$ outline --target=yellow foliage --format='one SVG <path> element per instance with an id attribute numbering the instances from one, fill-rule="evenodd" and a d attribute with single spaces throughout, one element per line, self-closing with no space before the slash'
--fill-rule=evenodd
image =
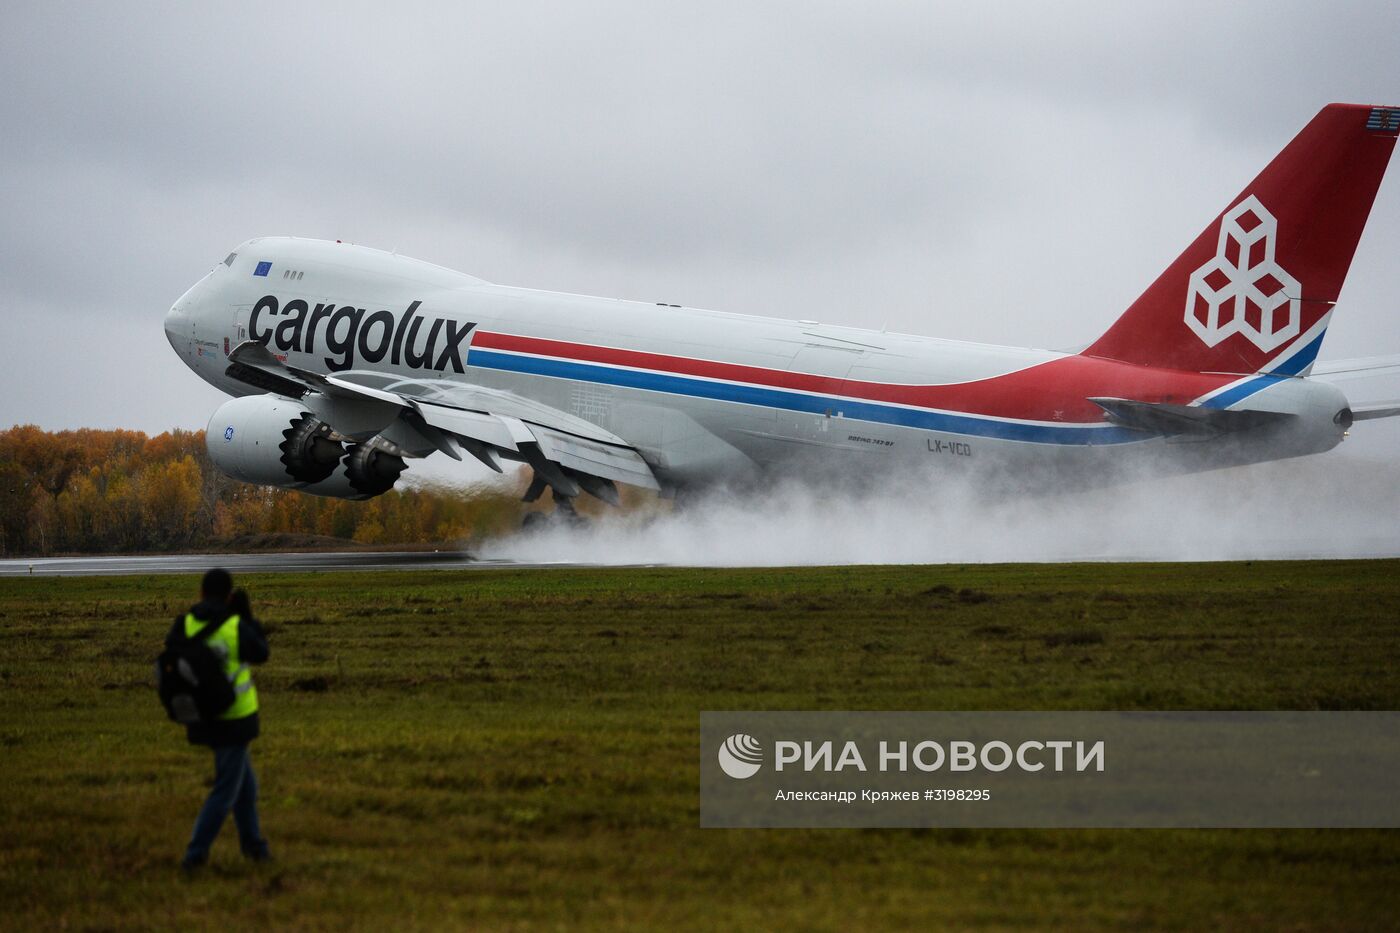
<path id="1" fill-rule="evenodd" d="M 222 475 L 207 458 L 203 432 L 172 431 L 152 438 L 139 432 L 90 430 L 46 432 L 29 425 L 0 431 L 0 554 L 161 550 L 207 546 L 218 541 L 271 533 L 331 537 L 373 545 L 450 542 L 518 527 L 523 511 L 516 494 L 494 491 L 469 493 L 426 489 L 398 489 L 364 502 L 317 497 L 296 491 L 241 484 Z"/>

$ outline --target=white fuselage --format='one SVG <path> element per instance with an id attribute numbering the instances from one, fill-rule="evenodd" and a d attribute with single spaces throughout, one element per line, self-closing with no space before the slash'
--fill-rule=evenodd
<path id="1" fill-rule="evenodd" d="M 676 484 L 712 482 L 748 468 L 916 461 L 938 469 L 1022 470 L 1030 466 L 1091 478 L 1132 463 L 1179 471 L 1313 453 L 1335 446 L 1343 434 L 1333 417 L 1347 402 L 1338 390 L 1303 379 L 1161 371 L 1041 350 L 983 345 L 796 321 L 501 286 L 405 257 L 351 245 L 293 238 L 251 239 L 178 300 L 165 325 L 172 347 L 201 378 L 235 397 L 260 391 L 225 375 L 229 349 L 253 338 L 290 365 L 319 374 L 367 370 L 412 378 L 449 380 L 504 390 L 589 421 L 624 439 Z M 1110 423 L 1085 397 L 1141 397 L 1149 385 L 1154 397 L 1198 405 L 1212 398 L 1248 398 L 1249 408 L 1295 414 L 1294 427 L 1256 442 L 1174 441 Z"/>

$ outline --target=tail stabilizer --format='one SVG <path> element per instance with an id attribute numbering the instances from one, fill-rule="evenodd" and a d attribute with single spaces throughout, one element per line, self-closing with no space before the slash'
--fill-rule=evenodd
<path id="1" fill-rule="evenodd" d="M 1400 416 L 1400 400 L 1395 400 L 1388 402 L 1352 407 L 1352 417 L 1353 421 L 1373 420 Z"/>
<path id="2" fill-rule="evenodd" d="M 1382 356 L 1325 361 L 1315 365 L 1311 374 L 1315 377 L 1331 383 L 1400 374 L 1400 353 Z"/>
<path id="3" fill-rule="evenodd" d="M 1237 410 L 1109 398 L 1091 398 L 1088 400 L 1104 410 L 1108 420 L 1125 427 L 1166 436 L 1214 437 L 1226 434 L 1276 426 L 1296 419 L 1296 414 L 1248 409 Z"/>
<path id="4" fill-rule="evenodd" d="M 1324 108 L 1225 209 L 1084 354 L 1138 364 L 1200 372 L 1306 374 L 1313 363 L 1400 130 L 1400 108 L 1332 103 Z"/>

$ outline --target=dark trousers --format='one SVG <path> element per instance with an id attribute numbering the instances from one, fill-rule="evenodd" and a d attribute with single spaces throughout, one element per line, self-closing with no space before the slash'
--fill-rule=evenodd
<path id="1" fill-rule="evenodd" d="M 186 864 L 205 861 L 228 813 L 232 811 L 239 833 L 241 849 L 244 855 L 255 858 L 264 857 L 268 852 L 268 844 L 261 834 L 256 804 L 258 789 L 247 745 L 213 747 L 215 767 L 214 784 L 195 822 L 193 833 L 184 857 Z"/>

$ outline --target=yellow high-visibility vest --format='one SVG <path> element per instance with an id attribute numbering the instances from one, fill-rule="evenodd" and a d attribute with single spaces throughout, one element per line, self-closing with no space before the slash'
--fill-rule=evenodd
<path id="1" fill-rule="evenodd" d="M 223 660 L 225 674 L 233 687 L 235 699 L 232 705 L 218 717 L 222 720 L 233 720 L 246 718 L 259 710 L 257 693 L 252 681 L 250 666 L 239 661 L 239 616 L 235 614 L 226 619 L 215 632 L 206 638 L 206 643 Z M 188 613 L 185 618 L 185 633 L 187 638 L 193 638 L 207 623 Z"/>

